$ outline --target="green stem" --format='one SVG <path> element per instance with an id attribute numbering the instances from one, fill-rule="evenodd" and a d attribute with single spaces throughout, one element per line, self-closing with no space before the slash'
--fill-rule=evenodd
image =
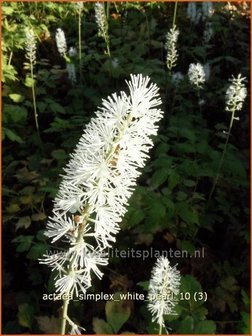
<path id="1" fill-rule="evenodd" d="M 162 335 L 162 325 L 160 323 L 159 328 L 159 335 Z"/>
<path id="2" fill-rule="evenodd" d="M 78 31 L 79 53 L 79 67 L 80 83 L 82 86 L 82 55 L 81 38 L 81 9 L 78 14 L 79 14 L 78 17 Z"/>
<path id="3" fill-rule="evenodd" d="M 12 58 L 13 54 L 13 52 L 11 50 L 8 62 L 8 65 L 12 64 L 11 63 Z"/>
<path id="4" fill-rule="evenodd" d="M 60 331 L 61 335 L 65 335 L 66 325 L 67 317 L 68 307 L 70 299 L 70 291 L 69 291 L 66 293 L 68 298 L 64 300 L 63 304 L 62 319 Z"/>
<path id="5" fill-rule="evenodd" d="M 32 93 L 33 100 L 34 116 L 35 120 L 36 128 L 39 134 L 39 127 L 37 111 L 36 100 L 35 87 L 34 83 L 34 79 L 33 66 L 32 62 L 30 62 L 30 67 L 32 82 L 32 87 L 31 85 Z"/>
<path id="6" fill-rule="evenodd" d="M 175 5 L 173 19 L 173 24 L 172 24 L 174 28 L 176 20 L 177 8 L 177 2 L 175 2 Z"/>
<path id="7" fill-rule="evenodd" d="M 62 316 L 60 330 L 61 335 L 65 335 L 66 327 L 66 322 L 68 318 L 68 308 L 70 300 L 70 295 L 72 288 L 71 288 L 65 293 L 64 297 L 63 302 Z M 79 225 L 79 229 L 77 238 L 76 239 L 76 244 L 77 244 L 83 239 L 83 235 L 86 223 L 88 222 L 89 216 L 90 207 L 87 205 L 85 209 L 82 214 L 84 218 L 83 217 L 83 222 Z M 67 274 L 70 274 L 74 269 L 75 258 L 73 258 L 70 262 Z"/>
<path id="8" fill-rule="evenodd" d="M 106 40 L 107 53 L 109 56 L 110 58 L 111 56 L 109 43 L 109 39 Z"/>
<path id="9" fill-rule="evenodd" d="M 208 200 L 208 205 L 212 197 L 214 192 L 217 185 L 220 174 L 224 159 L 227 150 L 227 146 L 229 141 L 231 131 L 233 124 L 233 122 L 235 118 L 235 110 L 236 112 L 235 108 L 232 112 L 231 118 L 229 126 L 228 132 L 225 143 L 222 154 L 219 164 L 216 176 L 212 187 L 210 192 Z"/>
<path id="10" fill-rule="evenodd" d="M 107 2 L 106 12 L 107 22 L 109 18 L 109 16 L 110 4 L 111 3 Z"/>

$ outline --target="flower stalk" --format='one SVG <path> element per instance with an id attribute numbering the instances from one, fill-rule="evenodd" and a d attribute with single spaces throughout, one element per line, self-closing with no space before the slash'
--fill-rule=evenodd
<path id="1" fill-rule="evenodd" d="M 152 321 L 158 323 L 159 327 L 159 335 L 163 334 L 162 333 L 163 327 L 165 327 L 164 319 L 164 315 L 176 315 L 174 309 L 176 305 L 176 297 L 179 293 L 180 281 L 180 272 L 176 269 L 176 265 L 172 267 L 169 261 L 166 257 L 162 256 L 157 259 L 157 261 L 152 271 L 149 285 L 148 298 L 149 301 L 148 306 L 149 309 L 152 314 Z"/>
<path id="2" fill-rule="evenodd" d="M 235 120 L 239 120 L 239 117 L 236 117 L 235 112 L 242 109 L 243 103 L 247 95 L 247 90 L 244 83 L 246 79 L 241 77 L 241 73 L 235 79 L 234 75 L 231 80 L 231 84 L 228 88 L 226 92 L 226 111 L 231 112 L 231 116 L 228 130 L 225 142 L 215 178 L 208 198 L 208 205 L 212 198 L 218 182 L 226 153 L 229 140 L 233 124 Z"/>
<path id="3" fill-rule="evenodd" d="M 82 43 L 81 45 L 82 38 L 81 23 L 83 8 L 83 2 L 77 2 L 76 5 L 76 7 L 78 15 L 78 47 L 79 65 L 79 70 L 80 84 L 82 84 Z"/>
<path id="4" fill-rule="evenodd" d="M 107 54 L 110 58 L 111 55 L 110 48 L 110 40 L 108 32 L 108 22 L 109 6 L 108 4 L 107 11 L 107 15 L 106 17 L 105 8 L 105 4 L 102 2 L 96 2 L 94 7 L 95 9 L 95 16 L 98 28 L 98 35 L 104 38 L 105 44 L 106 44 Z"/>
<path id="5" fill-rule="evenodd" d="M 64 253 L 58 252 L 52 255 L 45 255 L 40 262 L 46 264 L 58 273 L 55 279 L 56 292 L 64 297 L 63 304 L 63 312 L 61 324 L 61 333 L 64 334 L 68 325 L 76 332 L 76 326 L 70 319 L 68 315 L 69 297 L 74 296 L 78 298 L 80 292 L 85 293 L 91 286 L 93 273 L 100 279 L 103 274 L 98 267 L 108 265 L 107 250 L 115 240 L 115 236 L 120 228 L 119 224 L 127 209 L 128 201 L 134 190 L 137 178 L 140 174 L 139 168 L 143 167 L 148 157 L 148 153 L 153 144 L 151 137 L 157 133 L 157 122 L 162 118 L 163 112 L 157 108 L 161 103 L 157 86 L 149 82 L 151 78 L 140 75 L 131 75 L 131 80 L 127 83 L 130 93 L 121 92 L 119 95 L 115 94 L 103 101 L 102 106 L 96 113 L 96 117 L 88 124 L 67 166 L 54 204 L 53 215 L 47 224 L 47 229 L 45 233 L 54 242 L 58 240 L 65 244 L 67 241 L 68 247 Z"/>
<path id="6" fill-rule="evenodd" d="M 33 30 L 28 28 L 26 31 L 26 37 L 25 46 L 26 52 L 25 57 L 28 59 L 29 63 L 30 72 L 31 78 L 31 86 L 32 94 L 33 106 L 35 123 L 38 134 L 39 134 L 39 127 L 37 109 L 36 98 L 35 85 L 34 70 L 34 66 L 36 63 L 36 40 L 35 35 Z"/>

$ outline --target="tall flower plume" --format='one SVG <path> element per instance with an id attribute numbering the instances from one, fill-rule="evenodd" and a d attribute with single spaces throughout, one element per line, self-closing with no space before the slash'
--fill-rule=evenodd
<path id="1" fill-rule="evenodd" d="M 115 240 L 115 236 L 119 229 L 119 225 L 125 212 L 130 197 L 134 190 L 137 178 L 140 174 L 139 168 L 143 167 L 148 157 L 148 153 L 153 144 L 151 137 L 157 133 L 158 128 L 157 124 L 162 117 L 163 113 L 158 107 L 161 103 L 157 86 L 150 82 L 150 78 L 139 75 L 131 75 L 130 81 L 126 81 L 130 94 L 123 92 L 113 94 L 103 101 L 95 116 L 86 127 L 80 140 L 65 169 L 65 173 L 54 203 L 53 215 L 49 219 L 45 233 L 53 242 L 60 241 L 68 245 L 66 252 L 58 252 L 44 257 L 40 262 L 45 264 L 57 271 L 56 282 L 56 292 L 60 294 L 74 294 L 78 296 L 79 292 L 85 292 L 91 285 L 91 277 L 94 273 L 100 279 L 103 274 L 98 267 L 108 265 L 107 250 Z"/>
<path id="2" fill-rule="evenodd" d="M 202 85 L 205 83 L 206 79 L 206 75 L 204 69 L 204 67 L 199 63 L 193 64 L 193 63 L 189 65 L 188 75 L 189 79 L 190 82 L 198 89 L 202 88 Z"/>
<path id="3" fill-rule="evenodd" d="M 55 39 L 56 39 L 56 43 L 58 50 L 61 55 L 62 56 L 66 55 L 67 49 L 67 45 L 65 35 L 63 30 L 59 28 L 58 28 L 56 32 Z"/>
<path id="4" fill-rule="evenodd" d="M 95 12 L 95 16 L 98 27 L 98 35 L 104 38 L 106 44 L 107 52 L 107 53 L 110 57 L 110 42 L 108 30 L 108 23 L 107 18 L 105 13 L 104 2 L 96 2 L 94 6 Z"/>
<path id="5" fill-rule="evenodd" d="M 165 47 L 167 50 L 167 56 L 166 61 L 167 67 L 170 71 L 175 65 L 176 67 L 176 62 L 178 58 L 177 45 L 176 47 L 179 34 L 179 30 L 176 27 L 176 25 L 174 25 L 167 34 Z"/>
<path id="6" fill-rule="evenodd" d="M 97 25 L 99 30 L 99 34 L 102 36 L 107 35 L 108 33 L 108 25 L 103 2 L 96 2 L 94 6 L 95 12 L 95 16 Z"/>
<path id="7" fill-rule="evenodd" d="M 36 62 L 36 38 L 34 32 L 31 28 L 27 28 L 25 32 L 26 36 L 25 45 L 25 52 L 26 50 L 25 57 L 28 59 L 30 63 L 34 65 Z"/>
<path id="8" fill-rule="evenodd" d="M 156 320 L 160 327 L 164 327 L 164 315 L 170 315 L 175 314 L 174 310 L 177 300 L 176 296 L 179 294 L 180 280 L 181 277 L 179 272 L 176 268 L 176 266 L 172 267 L 169 261 L 166 257 L 162 256 L 158 258 L 156 263 L 152 271 L 151 277 L 149 285 L 148 300 L 149 300 L 148 307 L 152 314 L 153 318 L 152 317 L 153 322 Z"/>
<path id="9" fill-rule="evenodd" d="M 231 83 L 226 92 L 226 110 L 229 111 L 234 111 L 241 110 L 243 105 L 243 103 L 247 95 L 247 90 L 244 83 L 247 79 L 245 77 L 241 77 L 241 74 L 239 74 L 236 79 L 233 75 L 233 78 L 229 81 L 231 81 Z"/>

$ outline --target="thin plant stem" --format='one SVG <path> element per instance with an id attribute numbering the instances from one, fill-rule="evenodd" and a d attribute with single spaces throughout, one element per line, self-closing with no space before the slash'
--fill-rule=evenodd
<path id="1" fill-rule="evenodd" d="M 13 52 L 11 50 L 8 62 L 8 65 L 12 64 L 11 63 L 12 58 L 13 54 Z"/>
<path id="2" fill-rule="evenodd" d="M 82 84 L 82 54 L 81 37 L 81 12 L 82 14 L 81 10 L 79 10 L 78 17 L 78 31 L 79 53 L 79 70 L 80 80 L 80 84 Z"/>
<path id="3" fill-rule="evenodd" d="M 216 176 L 210 192 L 208 200 L 208 205 L 210 201 L 216 188 L 220 175 L 221 170 L 226 152 L 227 151 L 227 147 L 229 140 L 231 131 L 233 124 L 233 122 L 235 118 L 235 108 L 232 112 L 232 113 L 229 126 L 228 132 L 224 146 L 222 153 L 221 159 L 220 159 L 218 168 Z"/>
<path id="4" fill-rule="evenodd" d="M 110 58 L 111 56 L 109 43 L 109 39 L 107 42 L 106 40 L 107 53 L 109 56 Z"/>
<path id="5" fill-rule="evenodd" d="M 65 335 L 66 327 L 66 322 L 68 318 L 68 308 L 70 300 L 70 295 L 72 288 L 70 288 L 63 296 L 63 303 L 62 314 L 60 330 L 61 335 Z M 76 243 L 78 243 L 83 239 L 83 235 L 86 224 L 88 222 L 89 216 L 90 207 L 88 205 L 83 212 L 82 213 L 82 214 L 84 218 L 81 224 L 79 225 L 79 229 L 77 238 Z M 74 270 L 73 265 L 74 267 L 75 258 L 73 258 L 71 262 L 69 264 L 68 274 L 70 274 Z"/>
<path id="6" fill-rule="evenodd" d="M 160 324 L 159 327 L 159 335 L 162 335 L 162 324 Z"/>
<path id="7" fill-rule="evenodd" d="M 177 8 L 177 2 L 175 2 L 175 5 L 173 19 L 173 23 L 172 25 L 174 28 L 176 20 Z"/>
<path id="8" fill-rule="evenodd" d="M 39 134 L 39 127 L 37 111 L 36 100 L 35 87 L 34 82 L 34 78 L 33 65 L 31 61 L 30 63 L 30 69 L 32 81 L 32 87 L 31 85 L 32 92 L 33 104 L 34 112 L 34 116 L 35 120 L 36 128 Z"/>
<path id="9" fill-rule="evenodd" d="M 106 10 L 106 14 L 107 20 L 108 22 L 109 16 L 110 4 L 111 3 L 107 2 Z"/>
<path id="10" fill-rule="evenodd" d="M 110 4 L 111 3 L 107 2 L 106 10 L 106 14 L 107 26 L 106 32 L 104 32 L 104 37 L 106 45 L 107 51 L 108 56 L 111 57 L 110 46 L 110 40 L 108 31 L 109 23 L 109 18 Z"/>
<path id="11" fill-rule="evenodd" d="M 66 325 L 67 317 L 68 307 L 70 299 L 70 292 L 69 290 L 66 294 L 66 298 L 67 297 L 64 301 L 63 304 L 62 319 L 60 331 L 61 335 L 65 335 Z"/>

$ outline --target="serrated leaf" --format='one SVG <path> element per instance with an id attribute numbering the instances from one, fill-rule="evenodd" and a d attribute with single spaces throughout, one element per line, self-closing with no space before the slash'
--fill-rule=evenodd
<path id="1" fill-rule="evenodd" d="M 196 326 L 194 330 L 194 333 L 197 334 L 215 334 L 216 330 L 216 326 L 214 322 L 215 321 L 209 320 L 202 320 L 204 321 L 199 321 Z"/>
<path id="2" fill-rule="evenodd" d="M 11 214 L 14 214 L 20 211 L 20 206 L 18 204 L 14 203 L 13 203 L 9 205 L 6 209 L 7 212 Z"/>
<path id="3" fill-rule="evenodd" d="M 20 252 L 28 251 L 31 245 L 32 241 L 34 237 L 35 236 L 27 236 L 21 235 L 11 241 L 18 244 L 15 251 Z"/>
<path id="4" fill-rule="evenodd" d="M 18 306 L 18 317 L 19 323 L 21 326 L 31 328 L 34 314 L 34 309 L 32 305 L 27 303 L 24 303 Z"/>
<path id="5" fill-rule="evenodd" d="M 125 322 L 127 321 L 131 313 L 131 310 L 129 305 L 127 301 L 121 300 L 120 299 L 120 293 L 115 293 L 114 296 L 114 300 L 108 301 L 106 303 L 105 307 L 106 319 L 113 329 L 114 333 L 117 333 Z M 120 301 L 115 301 L 118 300 Z"/>
<path id="6" fill-rule="evenodd" d="M 193 332 L 194 321 L 192 317 L 190 316 L 186 316 L 180 323 L 177 331 L 175 332 L 178 334 L 192 334 Z"/>
<path id="7" fill-rule="evenodd" d="M 177 203 L 176 204 L 176 209 L 177 213 L 181 218 L 181 219 L 187 223 L 195 224 L 199 224 L 199 217 L 197 212 L 191 205 L 186 202 L 179 202 Z"/>
<path id="8" fill-rule="evenodd" d="M 36 82 L 33 78 L 29 77 L 26 77 L 25 82 L 24 81 L 25 86 L 30 87 L 34 86 Z"/>
<path id="9" fill-rule="evenodd" d="M 42 221 L 47 218 L 46 214 L 44 212 L 40 212 L 40 213 L 33 214 L 31 218 L 32 218 L 32 221 Z"/>
<path id="10" fill-rule="evenodd" d="M 31 224 L 31 220 L 30 216 L 25 216 L 20 218 L 19 218 L 18 222 L 16 224 L 16 231 L 20 228 L 22 228 L 27 229 Z"/>
<path id="11" fill-rule="evenodd" d="M 113 331 L 109 324 L 103 320 L 95 317 L 94 319 L 93 317 L 93 329 L 96 334 L 101 334 L 99 335 L 106 334 L 113 334 Z"/>
<path id="12" fill-rule="evenodd" d="M 48 245 L 43 243 L 35 243 L 31 248 L 27 256 L 28 259 L 37 260 L 37 259 L 42 257 L 48 250 Z"/>
<path id="13" fill-rule="evenodd" d="M 251 321 L 250 316 L 250 314 L 246 312 L 241 312 L 242 320 L 243 324 L 242 329 L 243 334 L 250 334 L 251 331 L 250 326 Z"/>
<path id="14" fill-rule="evenodd" d="M 194 298 L 194 294 L 197 292 L 202 292 L 202 288 L 200 284 L 194 277 L 189 275 L 186 275 L 181 278 L 180 292 L 183 293 L 189 292 L 190 294 L 190 300 L 180 300 L 179 304 L 185 308 L 190 314 L 193 314 L 193 311 L 199 308 L 205 302 L 201 301 L 195 301 Z M 203 310 L 202 312 L 196 312 L 199 314 L 206 314 L 207 310 L 203 307 L 202 306 Z"/>
<path id="15" fill-rule="evenodd" d="M 12 7 L 6 6 L 2 6 L 2 11 L 4 15 L 9 15 L 13 13 L 14 9 Z"/>
<path id="16" fill-rule="evenodd" d="M 24 142 L 19 135 L 18 135 L 12 131 L 10 129 L 4 128 L 4 132 L 7 138 L 8 137 L 11 141 L 15 142 L 22 143 Z"/>
<path id="17" fill-rule="evenodd" d="M 163 168 L 156 170 L 151 179 L 151 183 L 154 189 L 158 187 L 167 181 L 168 177 L 169 173 L 168 175 L 167 169 Z"/>
<path id="18" fill-rule="evenodd" d="M 37 316 L 36 319 L 37 319 L 40 330 L 49 335 L 50 334 L 59 334 L 60 332 L 60 319 L 57 318 L 53 316 L 52 317 L 46 316 Z"/>
<path id="19" fill-rule="evenodd" d="M 142 288 L 147 291 L 149 287 L 149 281 L 142 281 L 140 282 L 139 282 L 136 284 Z"/>
<path id="20" fill-rule="evenodd" d="M 14 94 L 9 94 L 9 96 L 13 102 L 14 101 L 16 103 L 24 102 L 23 101 L 25 97 L 24 96 L 19 94 L 13 93 Z"/>
<path id="21" fill-rule="evenodd" d="M 57 160 L 66 160 L 64 159 L 68 157 L 68 156 L 65 151 L 61 149 L 56 149 L 58 150 L 54 150 L 51 154 L 51 156 Z"/>

